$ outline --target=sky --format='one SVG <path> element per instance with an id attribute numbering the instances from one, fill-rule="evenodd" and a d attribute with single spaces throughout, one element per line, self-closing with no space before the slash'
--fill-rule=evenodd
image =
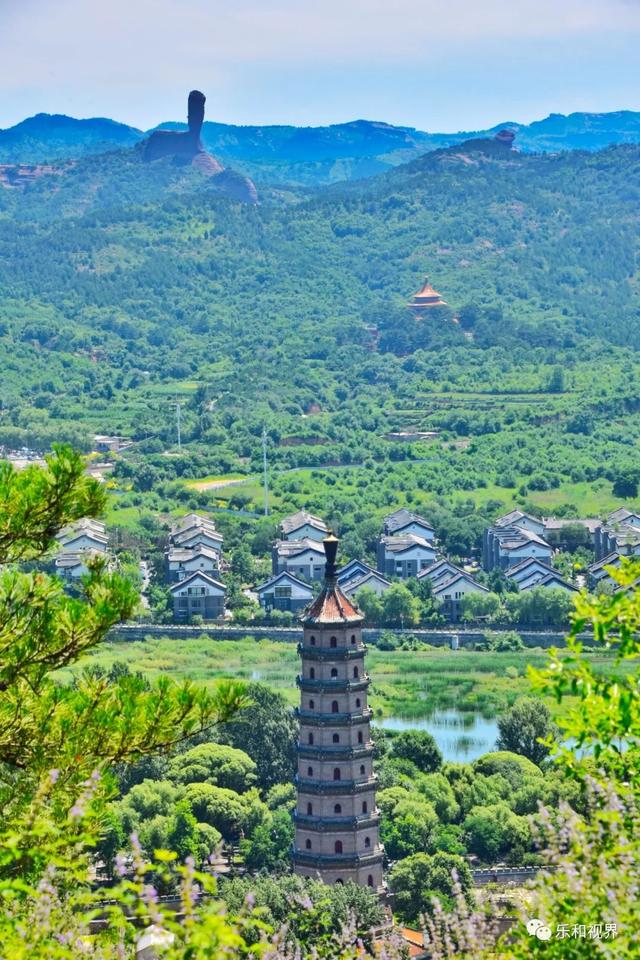
<path id="1" fill-rule="evenodd" d="M 188 90 L 198 87 L 207 95 L 207 119 L 229 123 L 318 125 L 365 118 L 436 131 L 475 130 L 509 120 L 527 122 L 554 113 L 640 109 L 640 0 L 229 0 L 0 0 L 0 128 L 39 112 L 62 113 L 78 117 L 105 116 L 145 129 L 167 120 L 184 120 Z"/>

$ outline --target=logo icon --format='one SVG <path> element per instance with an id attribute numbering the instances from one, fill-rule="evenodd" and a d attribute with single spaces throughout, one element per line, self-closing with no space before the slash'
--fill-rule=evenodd
<path id="1" fill-rule="evenodd" d="M 547 941 L 551 939 L 552 935 L 552 931 L 550 927 L 538 918 L 532 918 L 527 922 L 526 927 L 529 934 L 542 941 Z"/>

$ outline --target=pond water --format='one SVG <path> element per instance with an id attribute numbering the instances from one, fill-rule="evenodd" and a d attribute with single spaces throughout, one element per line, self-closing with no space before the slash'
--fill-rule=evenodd
<path id="1" fill-rule="evenodd" d="M 494 750 L 499 733 L 496 719 L 485 718 L 479 713 L 465 712 L 454 709 L 435 710 L 430 716 L 417 718 L 399 717 L 386 717 L 374 720 L 375 724 L 381 728 L 396 731 L 402 731 L 412 729 L 425 730 L 433 736 L 443 756 L 445 761 L 471 762 L 483 754 Z"/>

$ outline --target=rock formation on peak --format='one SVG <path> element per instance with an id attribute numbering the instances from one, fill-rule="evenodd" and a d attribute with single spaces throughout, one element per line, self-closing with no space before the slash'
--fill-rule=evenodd
<path id="1" fill-rule="evenodd" d="M 512 149 L 516 135 L 514 131 L 507 128 L 503 128 L 496 133 L 493 140 L 503 145 L 509 149 Z"/>
<path id="2" fill-rule="evenodd" d="M 222 172 L 223 168 L 219 161 L 205 153 L 200 136 L 204 117 L 205 96 L 200 91 L 192 90 L 188 98 L 188 131 L 180 132 L 162 130 L 154 131 L 143 144 L 142 149 L 143 160 L 149 162 L 166 157 L 172 157 L 187 163 L 191 163 L 201 154 L 205 154 L 209 160 L 208 169 L 212 175 Z"/>
<path id="3" fill-rule="evenodd" d="M 201 138 L 201 132 L 204 119 L 206 96 L 198 90 L 191 90 L 188 99 L 188 130 L 183 132 L 160 130 L 154 131 L 142 145 L 142 157 L 145 162 L 150 162 L 164 158 L 173 158 L 175 162 L 193 166 L 206 176 L 216 180 L 213 185 L 234 199 L 250 203 L 256 203 L 258 199 L 255 186 L 250 179 L 234 171 L 227 169 L 213 156 L 204 149 Z"/>

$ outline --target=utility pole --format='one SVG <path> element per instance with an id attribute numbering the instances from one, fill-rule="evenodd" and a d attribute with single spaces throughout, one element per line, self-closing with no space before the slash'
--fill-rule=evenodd
<path id="1" fill-rule="evenodd" d="M 267 457 L 267 437 L 266 426 L 263 426 L 262 438 L 263 456 L 263 475 L 264 497 L 264 515 L 267 516 L 269 512 L 268 474 Z"/>

